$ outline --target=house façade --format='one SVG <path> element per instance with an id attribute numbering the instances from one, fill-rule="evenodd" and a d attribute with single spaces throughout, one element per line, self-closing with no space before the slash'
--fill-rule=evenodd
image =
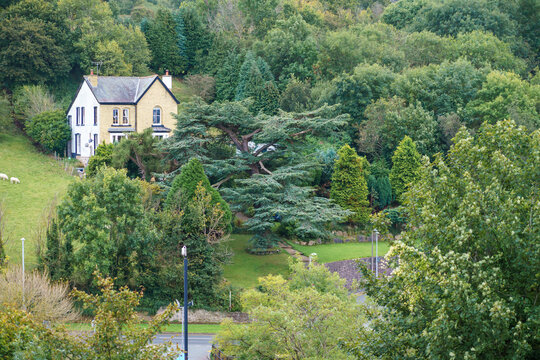
<path id="1" fill-rule="evenodd" d="M 86 163 L 89 157 L 93 156 L 98 145 L 104 142 L 109 143 L 117 142 L 132 132 L 141 132 L 148 128 L 153 128 L 153 136 L 166 139 L 170 134 L 175 123 L 174 115 L 177 114 L 178 101 L 171 91 L 172 85 L 172 76 L 167 73 L 161 78 L 157 75 L 142 77 L 99 76 L 92 73 L 84 78 L 67 112 L 67 118 L 72 130 L 71 140 L 68 144 L 68 153 Z"/>

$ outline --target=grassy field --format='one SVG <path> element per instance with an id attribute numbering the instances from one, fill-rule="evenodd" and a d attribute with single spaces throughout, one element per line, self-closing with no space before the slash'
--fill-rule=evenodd
<path id="1" fill-rule="evenodd" d="M 326 244 L 310 246 L 304 246 L 291 243 L 293 248 L 301 252 L 308 257 L 311 253 L 317 253 L 318 262 L 323 263 L 360 258 L 371 256 L 371 242 L 364 242 L 360 243 L 356 242 L 349 242 L 351 243 L 335 244 Z M 389 246 L 387 242 L 379 242 L 378 248 L 379 256 L 383 256 L 389 251 Z"/>
<path id="2" fill-rule="evenodd" d="M 180 102 L 182 104 L 183 102 L 187 102 L 191 101 L 192 97 L 193 97 L 194 93 L 193 89 L 188 86 L 182 81 L 179 78 L 173 77 L 172 86 L 172 92 L 175 96 Z"/>
<path id="3" fill-rule="evenodd" d="M 188 329 L 188 333 L 211 334 L 217 333 L 220 329 L 220 324 L 189 324 Z M 73 331 L 88 331 L 92 330 L 91 323 L 69 323 L 64 325 L 68 330 Z M 182 324 L 170 324 L 165 326 L 163 332 L 173 332 L 178 333 L 182 332 Z M 145 329 L 148 325 L 143 323 L 144 324 L 138 324 L 138 326 Z"/>
<path id="4" fill-rule="evenodd" d="M 0 201 L 5 211 L 5 224 L 8 241 L 5 247 L 11 263 L 21 263 L 21 238 L 25 237 L 25 261 L 30 269 L 37 264 L 35 250 L 36 246 L 35 233 L 40 223 L 45 210 L 51 203 L 55 197 L 61 198 L 66 192 L 68 184 L 76 179 L 66 173 L 54 159 L 36 151 L 28 139 L 21 135 L 0 134 L 0 172 L 20 179 L 20 184 L 11 184 L 7 181 L 0 181 Z"/>
<path id="5" fill-rule="evenodd" d="M 288 272 L 288 255 L 282 252 L 281 254 L 260 256 L 250 254 L 245 251 L 249 239 L 252 235 L 238 235 L 236 234 L 231 236 L 231 240 L 226 244 L 231 247 L 234 252 L 234 256 L 232 260 L 232 264 L 225 266 L 224 273 L 224 277 L 234 285 L 245 288 L 256 286 L 258 283 L 258 278 L 270 274 L 279 274 L 286 275 Z"/>

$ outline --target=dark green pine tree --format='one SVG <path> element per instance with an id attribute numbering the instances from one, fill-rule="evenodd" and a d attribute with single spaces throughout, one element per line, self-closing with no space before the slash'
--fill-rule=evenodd
<path id="1" fill-rule="evenodd" d="M 60 265 L 60 256 L 61 256 L 59 232 L 57 221 L 53 220 L 46 233 L 46 246 L 47 246 L 43 263 L 48 270 L 50 276 L 52 280 L 58 280 L 61 278 L 59 276 L 62 272 Z"/>
<path id="2" fill-rule="evenodd" d="M 185 52 L 187 59 L 187 71 L 191 70 L 197 66 L 200 59 L 206 56 L 211 46 L 211 38 L 210 34 L 204 25 L 196 8 L 191 3 L 184 2 L 179 10 L 179 14 L 183 19 L 184 34 L 186 42 Z"/>
<path id="3" fill-rule="evenodd" d="M 240 55 L 234 52 L 230 52 L 224 63 L 217 72 L 215 77 L 216 87 L 216 101 L 232 101 L 235 97 L 238 80 L 238 73 L 240 72 L 240 68 L 242 64 Z"/>
<path id="4" fill-rule="evenodd" d="M 222 223 L 227 232 L 231 231 L 232 214 L 228 205 L 217 190 L 212 187 L 200 161 L 193 157 L 188 163 L 182 166 L 180 174 L 175 177 L 171 185 L 166 201 L 166 207 L 170 209 L 175 208 L 181 209 L 185 212 L 189 212 L 189 206 L 192 202 L 196 192 L 197 187 L 200 183 L 210 195 L 212 205 L 219 204 L 224 213 Z M 189 217 L 190 214 L 185 215 Z"/>
<path id="5" fill-rule="evenodd" d="M 181 13 L 175 12 L 173 16 L 174 20 L 176 24 L 175 31 L 176 29 L 176 42 L 178 49 L 179 55 L 183 58 L 185 62 L 187 68 L 187 40 L 185 34 L 185 29 L 183 17 Z"/>
<path id="6" fill-rule="evenodd" d="M 398 146 L 392 157 L 392 161 L 393 165 L 389 177 L 394 195 L 398 201 L 402 201 L 402 195 L 408 188 L 410 184 L 418 180 L 421 166 L 421 157 L 414 142 L 409 136 L 405 136 Z"/>
<path id="7" fill-rule="evenodd" d="M 330 194 L 330 198 L 343 208 L 352 211 L 354 214 L 348 217 L 349 222 L 361 225 L 368 224 L 370 212 L 368 197 L 368 189 L 366 180 L 361 158 L 357 155 L 356 151 L 346 144 L 338 152 L 338 158 L 335 163 Z"/>
<path id="8" fill-rule="evenodd" d="M 370 166 L 368 179 L 367 180 L 371 206 L 376 208 L 381 209 L 391 204 L 393 200 L 392 195 L 392 188 L 388 176 L 390 172 L 384 160 L 379 160 L 373 162 Z"/>

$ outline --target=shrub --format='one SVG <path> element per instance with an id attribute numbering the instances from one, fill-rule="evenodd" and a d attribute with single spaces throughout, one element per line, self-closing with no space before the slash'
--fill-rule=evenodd
<path id="1" fill-rule="evenodd" d="M 113 153 L 114 144 L 107 144 L 103 143 L 96 148 L 95 155 L 90 158 L 88 164 L 86 171 L 88 175 L 92 176 L 97 173 L 98 169 L 104 166 L 111 166 Z"/>
<path id="2" fill-rule="evenodd" d="M 43 85 L 25 85 L 15 90 L 13 94 L 14 111 L 18 120 L 23 122 L 30 120 L 35 116 L 44 112 L 54 111 L 59 109 L 58 105 L 55 102 L 54 98 Z"/>
<path id="3" fill-rule="evenodd" d="M 56 110 L 41 113 L 33 117 L 31 120 L 26 123 L 26 132 L 35 142 L 40 144 L 45 150 L 61 153 L 65 150 L 68 141 L 71 135 L 71 130 L 62 110 Z"/>
<path id="4" fill-rule="evenodd" d="M 24 297 L 25 299 L 23 305 L 22 292 L 22 270 L 18 267 L 12 267 L 7 270 L 5 274 L 0 276 L 0 304 L 11 304 L 19 308 L 24 308 L 31 313 L 37 321 L 44 321 L 44 320 L 56 322 L 74 320 L 78 316 L 71 301 L 68 297 L 69 287 L 67 283 L 58 282 L 54 283 L 50 282 L 49 277 L 36 271 L 29 273 L 25 273 Z"/>

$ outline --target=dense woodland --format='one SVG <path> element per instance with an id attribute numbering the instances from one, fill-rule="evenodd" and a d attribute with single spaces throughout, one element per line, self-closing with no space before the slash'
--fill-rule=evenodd
<path id="1" fill-rule="evenodd" d="M 539 284 L 540 74 L 540 3 L 535 0 L 183 0 L 3 0 L 0 6 L 0 130 L 22 129 L 42 151 L 62 153 L 71 132 L 63 114 L 82 78 L 100 63 L 99 75 L 144 75 L 168 71 L 195 96 L 181 103 L 173 136 L 160 142 L 145 131 L 113 145 L 100 145 L 89 163 L 86 180 L 74 183 L 50 216 L 39 264 L 54 280 L 67 279 L 73 287 L 96 293 L 93 270 L 115 277 L 118 284 L 145 291 L 141 308 L 152 310 L 182 296 L 180 249 L 186 243 L 191 253 L 190 287 L 197 306 L 214 309 L 227 307 L 222 300 L 232 287 L 222 281 L 222 266 L 231 256 L 222 239 L 235 230 L 252 233 L 250 251 L 262 254 L 273 249 L 281 239 L 328 242 L 336 229 L 358 232 L 405 230 L 390 254 L 401 265 L 392 278 L 376 279 L 364 268 L 365 289 L 379 307 L 358 310 L 339 283 L 322 269 L 306 274 L 298 267 L 289 282 L 281 278 L 262 279 L 260 288 L 234 297 L 235 308 L 242 306 L 264 326 L 225 331 L 221 337 L 227 351 L 247 359 L 273 359 L 278 348 L 295 358 L 384 359 L 454 359 L 531 358 L 540 351 Z M 321 353 L 321 343 L 303 341 L 301 351 L 263 333 L 265 322 L 282 325 L 283 334 L 293 333 L 312 320 L 299 316 L 307 292 L 316 313 L 332 301 L 339 305 L 347 331 L 326 327 L 329 352 Z M 276 310 L 269 318 L 260 306 Z M 310 276 L 312 288 L 300 283 Z M 264 298 L 272 293 L 282 301 Z M 298 316 L 299 323 L 285 321 Z"/>

